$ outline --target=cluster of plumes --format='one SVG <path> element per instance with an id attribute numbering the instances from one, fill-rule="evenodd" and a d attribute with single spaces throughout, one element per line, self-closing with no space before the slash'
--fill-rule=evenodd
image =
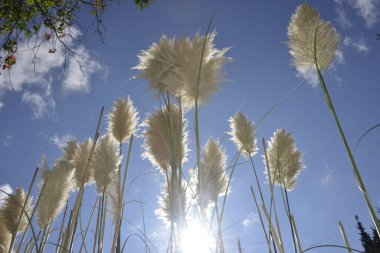
<path id="1" fill-rule="evenodd" d="M 108 134 L 101 138 L 97 145 L 94 153 L 94 157 L 91 162 L 92 169 L 98 192 L 102 194 L 105 192 L 118 168 L 121 162 L 121 158 L 119 149 L 117 144 L 113 137 Z"/>
<path id="2" fill-rule="evenodd" d="M 190 38 L 170 39 L 163 35 L 158 43 L 154 43 L 147 51 L 142 51 L 139 57 L 140 63 L 134 68 L 142 71 L 141 77 L 144 77 L 150 84 L 150 88 L 156 91 L 158 95 L 168 93 L 175 97 L 180 97 L 186 107 L 190 108 L 194 106 L 195 101 L 199 104 L 205 103 L 209 101 L 210 95 L 218 90 L 218 84 L 222 81 L 223 77 L 221 70 L 224 64 L 231 59 L 223 55 L 229 48 L 224 48 L 220 50 L 215 48 L 213 42 L 217 32 L 213 32 L 204 37 L 197 33 L 192 41 Z"/>
<path id="3" fill-rule="evenodd" d="M 186 160 L 187 150 L 187 144 L 188 134 L 186 130 L 187 122 L 183 117 L 182 112 L 178 106 L 174 105 L 167 105 L 159 109 L 153 114 L 149 114 L 143 124 L 146 128 L 144 131 L 145 140 L 143 146 L 145 150 L 143 157 L 148 159 L 153 165 L 161 169 L 165 175 L 170 167 L 179 168 Z"/>
<path id="4" fill-rule="evenodd" d="M 229 120 L 230 125 L 230 129 L 231 129 L 229 133 L 233 142 L 237 147 L 237 149 L 241 151 L 244 155 L 249 157 L 254 155 L 258 152 L 257 141 L 254 130 L 255 130 L 254 124 L 246 118 L 246 117 L 242 112 L 238 112 L 233 116 Z"/>
<path id="5" fill-rule="evenodd" d="M 125 141 L 133 134 L 137 131 L 138 118 L 138 114 L 130 98 L 129 97 L 125 99 L 115 99 L 114 106 L 112 110 L 108 115 L 108 131 L 117 141 L 121 143 Z"/>
<path id="6" fill-rule="evenodd" d="M 64 207 L 70 195 L 74 189 L 74 170 L 72 164 L 68 161 L 64 159 L 59 159 L 55 164 L 51 171 L 46 169 L 48 168 L 44 168 L 42 174 L 42 178 L 40 182 L 41 191 L 39 202 L 37 209 L 38 224 L 42 230 L 52 223 Z M 66 148 L 71 145 L 70 143 Z"/>
<path id="7" fill-rule="evenodd" d="M 186 191 L 187 187 L 187 183 L 182 181 L 182 187 L 180 190 L 178 186 L 178 182 L 175 178 L 169 177 L 168 179 L 162 187 L 162 191 L 158 201 L 159 208 L 155 209 L 155 214 L 167 225 L 171 224 L 171 222 L 178 222 L 178 215 L 186 211 L 187 201 L 187 195 Z"/>
<path id="8" fill-rule="evenodd" d="M 200 203 L 200 207 L 205 210 L 216 202 L 219 196 L 223 196 L 225 193 L 227 188 L 228 180 L 229 179 L 226 173 L 226 162 L 227 158 L 219 142 L 211 136 L 204 147 L 204 151 L 203 158 L 200 163 L 198 170 L 193 177 L 196 182 L 196 196 Z M 200 173 L 200 182 L 198 179 L 198 173 Z M 200 189 L 200 192 L 197 191 Z"/>
<path id="9" fill-rule="evenodd" d="M 294 140 L 291 133 L 287 132 L 283 129 L 277 129 L 272 138 L 268 142 L 267 155 L 268 153 L 268 163 L 271 182 L 287 189 L 288 190 L 292 190 L 296 185 L 296 181 L 297 177 L 301 171 L 305 167 L 302 161 L 302 153 L 296 148 Z M 267 171 L 266 175 L 269 180 Z"/>
<path id="10" fill-rule="evenodd" d="M 308 68 L 315 66 L 314 55 L 314 43 L 316 43 L 316 58 L 319 69 L 327 69 L 332 61 L 340 41 L 340 36 L 331 25 L 330 23 L 320 19 L 320 15 L 314 8 L 307 4 L 300 4 L 297 8 L 291 18 L 288 28 L 288 35 L 289 39 L 288 44 L 290 48 L 290 53 L 294 58 L 293 62 L 296 67 L 309 69 Z"/>
<path id="11" fill-rule="evenodd" d="M 1 248 L 8 249 L 10 241 L 12 235 L 16 235 L 19 231 L 24 231 L 29 222 L 28 219 L 28 215 L 30 218 L 31 211 L 32 209 L 30 196 L 27 200 L 27 195 L 22 188 L 17 188 L 15 194 L 11 194 L 7 195 L 4 201 L 0 210 L 0 251 L 1 253 Z"/>

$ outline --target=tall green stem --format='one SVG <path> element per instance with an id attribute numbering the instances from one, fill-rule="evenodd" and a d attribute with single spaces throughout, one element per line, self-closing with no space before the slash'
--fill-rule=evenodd
<path id="1" fill-rule="evenodd" d="M 323 77 L 318 65 L 316 48 L 318 27 L 316 28 L 314 39 L 314 61 L 320 83 L 321 87 L 323 91 L 326 102 L 333 116 L 346 150 L 352 165 L 354 174 L 358 184 L 359 188 L 362 193 L 370 213 L 373 222 L 375 226 L 377 232 L 380 237 L 380 223 L 377 217 L 365 186 L 356 163 L 349 146 L 343 130 L 337 114 L 335 110 L 334 106 L 328 91 Z"/>

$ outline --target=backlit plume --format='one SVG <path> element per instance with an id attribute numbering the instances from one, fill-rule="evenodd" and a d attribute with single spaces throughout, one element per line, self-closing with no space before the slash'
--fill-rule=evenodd
<path id="1" fill-rule="evenodd" d="M 31 201 L 30 196 L 25 206 L 25 211 L 22 211 L 22 208 L 26 199 L 26 194 L 22 188 L 17 188 L 16 193 L 6 197 L 4 201 L 3 206 L 0 212 L 0 217 L 1 215 L 3 220 L 6 228 L 11 234 L 15 234 L 20 231 L 23 231 L 26 227 L 28 223 L 28 220 L 25 212 L 30 216 L 31 210 Z M 20 222 L 18 228 L 17 225 L 18 221 L 21 215 Z"/>
<path id="2" fill-rule="evenodd" d="M 245 114 L 239 112 L 229 119 L 230 126 L 230 130 L 229 134 L 231 135 L 231 139 L 237 147 L 243 154 L 249 157 L 256 154 L 258 150 L 257 144 L 257 140 L 255 136 L 254 129 L 254 124 L 246 118 Z"/>
<path id="3" fill-rule="evenodd" d="M 127 140 L 130 136 L 136 132 L 136 128 L 138 121 L 138 114 L 130 98 L 129 97 L 125 99 L 115 99 L 114 106 L 112 110 L 108 115 L 108 132 L 119 142 L 123 142 Z"/>
<path id="4" fill-rule="evenodd" d="M 93 172 L 89 163 L 89 159 L 91 151 L 93 141 L 89 138 L 88 138 L 81 144 L 79 146 L 76 150 L 76 151 L 73 157 L 73 163 L 75 170 L 74 179 L 75 183 L 78 188 L 82 187 L 87 183 L 91 183 L 93 179 Z"/>
<path id="5" fill-rule="evenodd" d="M 197 194 L 201 202 L 200 206 L 206 208 L 217 200 L 218 197 L 224 195 L 227 187 L 228 181 L 228 176 L 225 175 L 226 165 L 226 156 L 220 145 L 218 141 L 211 137 L 206 144 L 204 148 L 204 154 L 199 167 L 199 170 L 201 170 L 200 187 L 196 187 L 196 189 L 201 189 L 201 192 Z M 193 178 L 198 178 L 197 175 Z"/>
<path id="6" fill-rule="evenodd" d="M 78 143 L 76 139 L 72 139 L 66 143 L 66 145 L 63 150 L 64 150 L 64 154 L 63 159 L 67 160 L 65 161 L 70 161 L 72 160 L 76 150 L 78 146 Z"/>
<path id="7" fill-rule="evenodd" d="M 314 39 L 316 43 L 316 57 L 319 69 L 327 69 L 332 61 L 340 41 L 340 36 L 331 25 L 330 22 L 327 22 L 320 19 L 320 15 L 314 8 L 307 4 L 301 4 L 296 8 L 295 12 L 292 16 L 288 28 L 288 36 L 289 38 L 288 45 L 290 49 L 290 53 L 293 57 L 293 62 L 295 66 L 302 68 L 310 68 L 315 66 L 314 55 Z M 318 28 L 316 40 L 315 39 L 315 33 Z"/>
<path id="8" fill-rule="evenodd" d="M 161 168 L 164 172 L 171 166 L 175 166 L 175 168 L 179 168 L 186 159 L 187 147 L 187 136 L 186 127 L 187 123 L 178 107 L 174 105 L 169 105 L 159 109 L 153 114 L 149 114 L 144 123 L 146 128 L 144 132 L 145 140 L 143 146 L 145 150 L 143 157 L 148 158 L 153 165 Z"/>
<path id="9" fill-rule="evenodd" d="M 303 168 L 306 168 L 302 162 L 302 153 L 296 148 L 294 140 L 291 134 L 287 132 L 283 129 L 277 129 L 274 135 L 268 142 L 268 146 L 267 153 L 268 151 L 269 168 L 271 179 L 273 183 L 290 190 L 294 189 L 296 185 L 296 179 L 299 174 Z M 265 173 L 267 177 L 267 179 L 269 174 Z"/>
<path id="10" fill-rule="evenodd" d="M 150 84 L 150 88 L 156 90 L 158 94 L 164 94 L 168 93 L 175 97 L 181 97 L 184 105 L 189 108 L 193 107 L 196 99 L 198 104 L 202 104 L 208 102 L 211 95 L 219 89 L 219 83 L 223 80 L 222 68 L 227 61 L 232 59 L 224 56 L 228 48 L 224 48 L 220 50 L 215 48 L 213 42 L 217 32 L 211 32 L 207 37 L 196 34 L 193 40 L 189 38 L 182 38 L 175 40 L 171 40 L 164 36 L 160 39 L 159 43 L 155 43 L 146 51 L 144 51 L 139 55 L 140 63 L 134 68 L 142 71 L 141 77 L 144 77 Z"/>
<path id="11" fill-rule="evenodd" d="M 37 213 L 38 223 L 41 229 L 43 229 L 52 222 L 57 217 L 64 207 L 68 198 L 73 190 L 74 186 L 74 171 L 71 164 L 67 160 L 62 159 L 57 161 L 52 170 L 44 170 L 42 173 L 42 179 L 40 183 L 41 189 L 45 183 L 45 185 L 40 197 L 39 203 L 37 207 Z"/>
<path id="12" fill-rule="evenodd" d="M 121 158 L 119 154 L 119 150 L 118 145 L 115 140 L 111 136 L 107 134 L 101 138 L 99 142 L 96 147 L 92 161 L 92 168 L 98 192 L 102 194 L 106 190 L 110 183 L 113 175 L 116 171 L 121 161 Z"/>

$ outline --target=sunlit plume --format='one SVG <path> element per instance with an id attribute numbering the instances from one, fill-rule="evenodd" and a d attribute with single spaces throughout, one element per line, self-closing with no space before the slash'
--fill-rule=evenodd
<path id="1" fill-rule="evenodd" d="M 145 150 L 142 157 L 146 158 L 155 166 L 162 169 L 165 174 L 170 167 L 179 168 L 186 160 L 188 134 L 186 130 L 187 123 L 182 114 L 178 106 L 172 105 L 164 106 L 159 109 L 153 114 L 149 114 L 143 125 L 146 127 L 144 134 L 145 139 L 143 146 Z"/>
<path id="2" fill-rule="evenodd" d="M 277 129 L 272 138 L 268 142 L 268 147 L 267 151 L 268 155 L 270 176 L 273 183 L 285 188 L 288 190 L 292 190 L 296 185 L 296 180 L 301 170 L 305 168 L 304 164 L 302 162 L 302 154 L 296 147 L 295 142 L 291 134 L 283 129 Z M 266 171 L 265 173 L 268 179 L 268 174 Z"/>
<path id="3" fill-rule="evenodd" d="M 7 253 L 9 249 L 9 245 L 11 240 L 11 235 L 5 225 L 5 218 L 1 216 L 1 211 L 0 214 L 0 253 Z"/>
<path id="4" fill-rule="evenodd" d="M 226 190 L 228 181 L 228 177 L 225 172 L 226 168 L 226 156 L 219 143 L 216 139 L 210 138 L 207 142 L 204 148 L 204 153 L 203 158 L 200 163 L 199 169 L 201 174 L 200 181 L 200 186 L 198 180 L 198 172 L 192 177 L 197 183 L 197 187 L 193 188 L 197 190 L 201 189 L 201 192 L 197 192 L 195 197 L 199 199 L 201 208 L 203 209 L 207 209 L 208 206 L 214 204 L 218 197 L 224 194 Z M 201 210 L 203 212 L 206 210 Z"/>
<path id="5" fill-rule="evenodd" d="M 63 159 L 70 162 L 72 160 L 76 150 L 78 146 L 78 143 L 76 139 L 71 139 L 73 140 L 68 141 L 63 149 L 64 149 L 64 152 Z"/>
<path id="6" fill-rule="evenodd" d="M 98 144 L 97 144 L 91 164 L 94 175 L 94 179 L 96 183 L 97 189 L 101 195 L 106 189 L 110 183 L 113 175 L 116 171 L 120 164 L 121 160 L 119 153 L 119 149 L 118 145 L 113 137 L 108 134 L 100 139 Z"/>
<path id="7" fill-rule="evenodd" d="M 87 138 L 84 142 L 80 144 L 75 153 L 73 157 L 73 163 L 75 170 L 74 179 L 77 187 L 79 188 L 84 186 L 85 184 L 90 183 L 93 181 L 93 172 L 89 163 L 89 160 L 93 141 L 89 138 Z"/>
<path id="8" fill-rule="evenodd" d="M 314 55 L 314 40 L 316 44 L 316 56 L 318 67 L 321 69 L 327 69 L 331 63 L 341 40 L 339 35 L 329 22 L 321 20 L 319 13 L 314 8 L 307 4 L 300 4 L 297 8 L 291 18 L 288 28 L 288 36 L 289 38 L 288 45 L 290 49 L 290 54 L 294 57 L 293 62 L 296 67 L 303 68 L 310 68 L 315 66 Z M 314 37 L 317 30 L 317 38 Z"/>
<path id="9" fill-rule="evenodd" d="M 24 210 L 22 208 L 24 205 L 26 198 L 26 193 L 21 187 L 17 188 L 17 189 L 15 194 L 7 195 L 7 197 L 5 198 L 3 206 L 0 212 L 0 216 L 3 218 L 4 224 L 8 231 L 12 234 L 16 234 L 16 233 L 24 230 L 28 224 L 28 220 L 25 212 L 30 215 L 32 207 L 31 206 L 31 200 L 30 196 L 27 202 L 26 202 Z M 20 219 L 19 227 L 16 225 Z M 21 215 L 21 220 L 20 218 Z"/>
<path id="10" fill-rule="evenodd" d="M 39 203 L 37 207 L 37 212 L 38 224 L 42 230 L 54 220 L 63 209 L 70 194 L 73 190 L 74 186 L 74 171 L 72 165 L 66 160 L 62 159 L 57 161 L 52 170 L 47 170 L 45 167 L 42 173 L 42 179 L 40 183 L 41 191 L 43 186 L 44 186 L 43 190 L 40 195 Z"/>
<path id="11" fill-rule="evenodd" d="M 188 108 L 193 107 L 196 99 L 198 104 L 207 103 L 211 95 L 219 89 L 219 84 L 223 79 L 222 68 L 227 61 L 232 59 L 224 55 L 229 48 L 215 49 L 213 42 L 217 32 L 212 32 L 206 36 L 196 34 L 193 40 L 187 37 L 175 40 L 168 39 L 165 35 L 160 39 L 159 43 L 155 43 L 146 51 L 142 51 L 139 57 L 140 63 L 134 68 L 143 71 L 139 77 L 143 77 L 150 83 L 150 87 L 159 94 L 166 94 L 167 92 L 174 97 L 181 97 L 184 105 Z"/>
<path id="12" fill-rule="evenodd" d="M 108 115 L 108 131 L 118 142 L 122 142 L 126 141 L 129 137 L 137 131 L 137 126 L 139 118 L 138 119 L 138 114 L 133 104 L 131 99 L 129 97 L 125 99 L 115 99 L 114 104 L 112 111 Z"/>
<path id="13" fill-rule="evenodd" d="M 257 140 L 254 132 L 255 128 L 253 123 L 247 119 L 245 115 L 241 112 L 239 112 L 229 119 L 230 126 L 230 130 L 229 134 L 231 135 L 231 139 L 237 147 L 243 154 L 249 157 L 256 154 L 258 150 L 257 144 Z"/>
<path id="14" fill-rule="evenodd" d="M 172 222 L 176 223 L 178 220 L 180 212 L 180 208 L 182 210 L 186 210 L 187 203 L 186 186 L 186 182 L 182 182 L 182 189 L 178 189 L 178 181 L 169 176 L 168 181 L 162 187 L 162 191 L 158 201 L 159 208 L 155 210 L 155 214 L 168 226 Z"/>

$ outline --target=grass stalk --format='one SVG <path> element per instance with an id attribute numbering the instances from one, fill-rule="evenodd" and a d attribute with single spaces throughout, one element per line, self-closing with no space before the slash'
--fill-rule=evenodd
<path id="1" fill-rule="evenodd" d="M 376 230 L 380 237 L 380 223 L 376 215 L 375 211 L 371 202 L 367 191 L 356 163 L 348 143 L 337 114 L 327 88 L 323 77 L 318 65 L 316 48 L 317 40 L 318 27 L 316 28 L 314 39 L 314 61 L 319 80 L 321 87 L 323 91 L 325 100 L 333 116 L 335 122 L 338 129 L 345 148 L 351 162 L 353 169 L 354 174 L 358 184 L 359 188 L 362 193 L 370 213 L 373 222 Z"/>
<path id="2" fill-rule="evenodd" d="M 302 252 L 302 249 L 300 240 L 297 228 L 294 217 L 293 215 L 290 215 L 294 230 L 297 242 L 298 248 L 300 253 Z"/>
<path id="3" fill-rule="evenodd" d="M 347 236 L 342 222 L 341 221 L 337 222 L 339 223 L 340 230 L 343 238 L 347 247 L 348 253 L 352 253 L 352 252 Z"/>
<path id="4" fill-rule="evenodd" d="M 273 238 L 277 245 L 279 249 L 280 253 L 285 253 L 284 247 L 283 246 L 279 240 L 279 239 L 273 226 L 270 218 L 266 208 L 264 204 L 263 203 L 262 208 L 266 218 L 269 225 L 269 229 L 271 230 L 271 235 L 272 233 Z"/>
<path id="5" fill-rule="evenodd" d="M 99 197 L 97 197 L 95 203 L 91 212 L 91 214 L 88 222 L 86 228 L 84 235 L 82 239 L 82 241 L 79 251 L 80 253 L 82 250 L 84 246 L 85 248 L 85 244 L 86 238 L 89 228 L 90 225 L 95 211 L 96 205 L 99 199 Z"/>
<path id="6" fill-rule="evenodd" d="M 266 230 L 263 220 L 258 203 L 253 189 L 252 186 L 250 187 L 252 195 L 254 199 L 255 204 L 257 212 L 258 212 L 259 217 L 262 228 L 267 244 L 269 251 L 269 253 L 273 252 L 272 251 L 271 245 Z"/>

